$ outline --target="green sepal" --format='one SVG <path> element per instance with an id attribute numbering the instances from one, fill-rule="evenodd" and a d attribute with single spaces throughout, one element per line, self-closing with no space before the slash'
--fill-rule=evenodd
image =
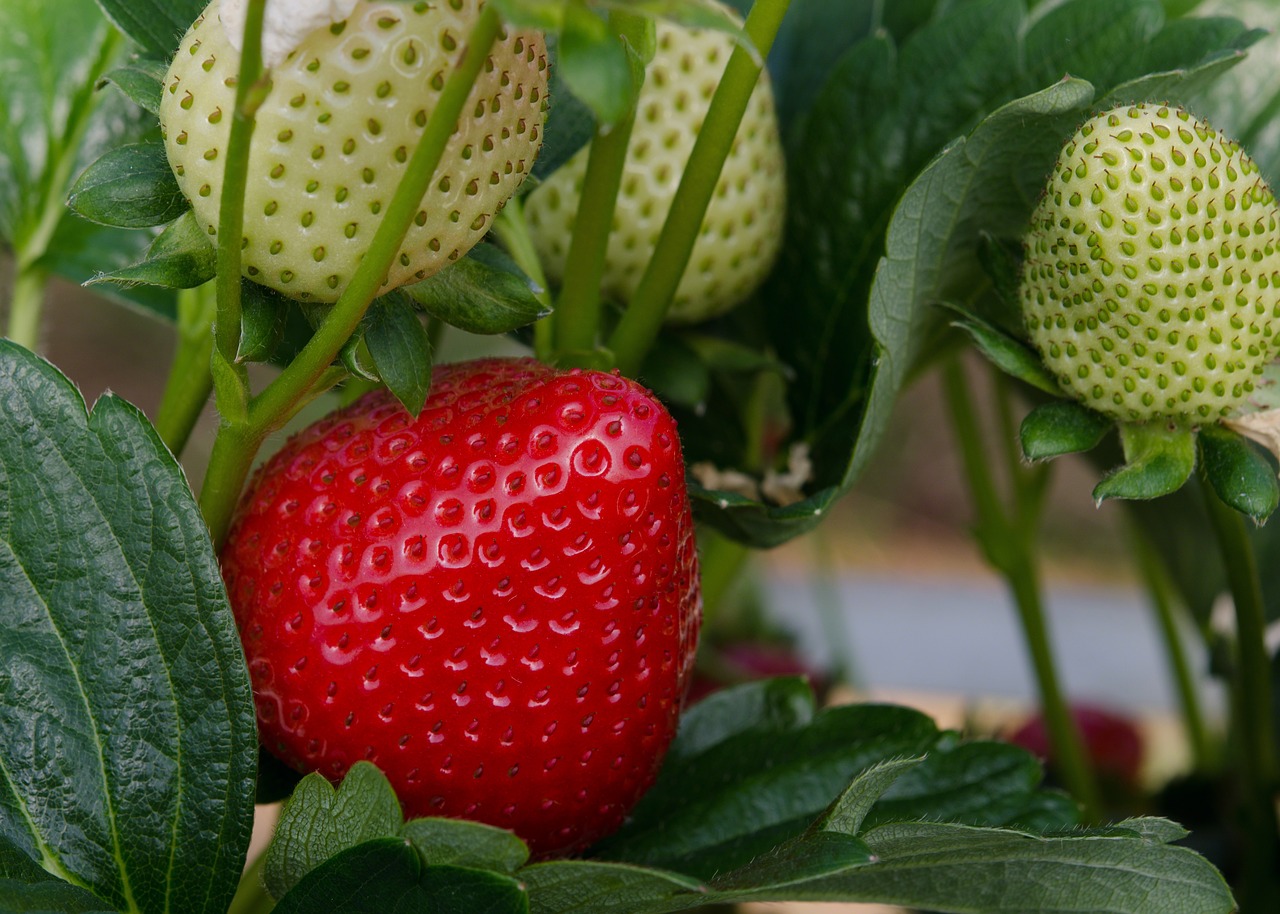
<path id="1" fill-rule="evenodd" d="M 1189 428 L 1180 425 L 1152 422 L 1148 423 L 1120 423 L 1119 427 L 1126 463 L 1108 475 L 1094 488 L 1093 495 L 1097 503 L 1111 498 L 1149 500 L 1176 492 L 1187 481 L 1195 467 L 1195 436 Z"/>
<path id="2" fill-rule="evenodd" d="M 158 115 L 162 96 L 163 80 L 167 70 L 167 65 L 163 60 L 148 58 L 137 58 L 129 63 L 116 68 L 105 74 L 101 82 L 114 84 L 133 102 L 150 113 Z"/>
<path id="3" fill-rule="evenodd" d="M 1198 436 L 1204 476 L 1222 501 L 1232 508 L 1260 523 L 1266 520 L 1280 504 L 1280 481 L 1273 466 L 1255 445 L 1239 433 L 1219 425 L 1209 425 L 1201 429 Z"/>
<path id="4" fill-rule="evenodd" d="M 1096 447 L 1115 424 L 1113 420 L 1074 401 L 1054 400 L 1035 407 L 1024 419 L 1020 428 L 1020 441 L 1024 457 L 1030 461 L 1040 461 L 1068 454 L 1084 452 Z"/>
<path id="5" fill-rule="evenodd" d="M 126 228 L 145 228 L 169 223 L 187 211 L 189 206 L 169 166 L 163 143 L 144 142 L 114 148 L 89 165 L 71 187 L 67 205 L 81 217 L 100 224 Z"/>
<path id="6" fill-rule="evenodd" d="M 198 287 L 216 276 L 216 250 L 206 231 L 201 228 L 192 210 L 188 209 L 185 213 L 169 224 L 151 244 L 142 260 L 126 267 L 94 276 L 85 285 L 111 283 L 127 287 L 137 284 L 143 284 L 172 289 L 186 289 Z"/>
<path id="7" fill-rule="evenodd" d="M 241 280 L 241 333 L 237 360 L 241 362 L 259 362 L 268 361 L 274 357 L 283 340 L 288 320 L 289 301 L 275 291 L 246 279 Z"/>
<path id="8" fill-rule="evenodd" d="M 1039 355 L 1027 345 L 978 317 L 961 309 L 954 308 L 961 316 L 951 324 L 966 332 L 981 352 L 997 367 L 1009 375 L 1051 395 L 1060 397 L 1063 391 L 1056 380 L 1044 365 Z"/>
<path id="9" fill-rule="evenodd" d="M 407 296 L 394 293 L 374 300 L 363 321 L 364 342 L 378 376 L 409 413 L 416 418 L 424 406 L 431 384 L 433 356 L 430 336 Z"/>
<path id="10" fill-rule="evenodd" d="M 633 106 L 640 84 L 636 81 L 629 50 L 602 17 L 588 8 L 584 0 L 571 0 L 564 6 L 564 16 L 558 46 L 558 63 L 566 85 L 571 93 L 591 109 L 599 124 L 606 125 L 618 123 Z"/>
<path id="11" fill-rule="evenodd" d="M 229 362 L 222 352 L 215 347 L 211 357 L 211 373 L 213 378 L 217 408 L 222 417 L 223 421 L 231 425 L 245 425 L 248 421 L 248 409 L 250 394 L 250 387 L 246 368 L 243 364 Z"/>
<path id="12" fill-rule="evenodd" d="M 401 291 L 434 318 L 470 333 L 489 335 L 509 333 L 551 313 L 538 299 L 534 284 L 504 252 L 490 244 L 479 244 L 465 257 L 423 281 L 404 287 Z"/>
<path id="13" fill-rule="evenodd" d="M 410 820 L 400 829 L 400 835 L 410 841 L 429 865 L 449 865 L 491 870 L 495 872 L 514 874 L 527 863 L 530 855 L 529 849 L 521 839 L 508 830 L 472 821 L 443 818 L 428 817 Z"/>

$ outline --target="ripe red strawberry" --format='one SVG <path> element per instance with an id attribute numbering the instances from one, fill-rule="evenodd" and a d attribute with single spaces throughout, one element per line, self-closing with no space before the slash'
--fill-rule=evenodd
<path id="1" fill-rule="evenodd" d="M 262 739 L 284 762 L 337 779 L 357 760 L 370 759 L 387 773 L 410 816 L 440 815 L 475 819 L 516 831 L 540 855 L 578 850 L 614 829 L 650 783 L 674 731 L 691 672 L 700 612 L 695 546 L 677 427 L 660 402 L 634 382 L 602 371 L 562 372 L 531 360 L 492 359 L 438 368 L 427 405 L 416 422 L 386 393 L 374 392 L 296 435 L 257 473 L 240 506 L 221 560 L 252 676 Z"/>

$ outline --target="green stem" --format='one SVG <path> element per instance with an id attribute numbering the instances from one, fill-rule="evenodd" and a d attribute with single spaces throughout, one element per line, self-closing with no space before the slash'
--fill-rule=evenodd
<path id="1" fill-rule="evenodd" d="M 249 866 L 242 875 L 236 892 L 226 914 L 267 914 L 275 908 L 275 901 L 266 890 L 263 875 L 266 853 L 262 852 Z"/>
<path id="2" fill-rule="evenodd" d="M 39 345 L 41 321 L 47 278 L 47 271 L 32 265 L 25 266 L 18 264 L 15 268 L 7 331 L 8 338 L 29 350 L 36 351 Z"/>
<path id="3" fill-rule="evenodd" d="M 943 374 L 946 397 L 961 450 L 962 461 L 978 518 L 974 535 L 991 565 L 1004 577 L 1014 599 L 1034 673 L 1055 766 L 1070 793 L 1080 803 L 1086 820 L 1097 821 L 1102 812 L 1099 789 L 1081 736 L 1061 688 L 1042 599 L 1042 590 L 1034 552 L 1038 509 L 1026 503 L 1027 487 L 1015 480 L 1012 487 L 1016 506 L 1007 512 L 1001 500 L 984 451 L 980 427 L 961 364 L 955 356 L 944 363 Z"/>
<path id="4" fill-rule="evenodd" d="M 587 165 L 557 308 L 556 352 L 562 361 L 570 354 L 590 351 L 596 348 L 601 308 L 600 289 L 617 201 L 636 115 L 634 97 L 632 105 L 616 124 L 600 124 L 590 144 Z M 641 44 L 646 23 L 641 16 L 616 10 L 609 15 L 610 27 L 634 48 Z M 634 93 L 640 92 L 640 86 L 634 86 Z"/>
<path id="5" fill-rule="evenodd" d="M 175 455 L 181 455 L 213 388 L 211 365 L 213 343 L 212 326 L 216 305 L 216 293 L 211 283 L 198 288 L 179 291 L 178 299 L 179 320 L 177 348 L 154 424 L 162 439 Z"/>
<path id="6" fill-rule="evenodd" d="M 234 106 L 226 153 L 223 185 L 219 205 L 217 263 L 217 317 L 215 325 L 215 344 L 219 357 L 229 365 L 238 361 L 241 330 L 241 277 L 245 195 L 248 179 L 250 145 L 256 124 L 256 112 L 266 94 L 269 78 L 264 72 L 261 51 L 262 26 L 266 0 L 249 0 Z"/>
<path id="7" fill-rule="evenodd" d="M 1236 629 L 1233 700 L 1240 751 L 1237 759 L 1241 777 L 1241 816 L 1244 826 L 1241 889 L 1241 911 L 1280 911 L 1280 823 L 1277 819 L 1275 736 L 1271 697 L 1270 664 L 1265 645 L 1266 614 L 1255 554 L 1242 516 L 1221 501 L 1206 480 L 1201 484 L 1211 523 L 1218 540 L 1235 609 Z"/>
<path id="8" fill-rule="evenodd" d="M 104 25 L 107 30 L 88 76 L 71 103 L 66 122 L 66 132 L 60 140 L 50 135 L 49 142 L 55 153 L 50 169 L 44 176 L 39 219 L 31 233 L 15 243 L 15 275 L 6 336 L 32 351 L 37 350 L 48 274 L 38 263 L 47 253 L 57 228 L 66 212 L 65 198 L 78 158 L 82 142 L 98 102 L 97 83 L 123 44 L 123 37 L 113 26 Z"/>
<path id="9" fill-rule="evenodd" d="M 704 625 L 710 632 L 714 620 L 719 617 L 727 596 L 741 579 L 749 553 L 748 548 L 709 528 L 698 529 L 699 561 L 704 613 Z"/>
<path id="10" fill-rule="evenodd" d="M 1174 591 L 1168 575 L 1151 543 L 1136 524 L 1130 524 L 1131 548 L 1148 591 L 1155 612 L 1181 709 L 1183 721 L 1195 768 L 1199 773 L 1216 769 L 1215 753 L 1206 724 L 1199 693 L 1174 612 Z"/>
<path id="11" fill-rule="evenodd" d="M 514 262 L 536 285 L 535 297 L 546 309 L 551 310 L 554 304 L 550 293 L 546 275 L 532 239 L 524 214 L 522 200 L 518 197 L 512 197 L 494 220 L 492 231 Z M 534 323 L 534 351 L 541 361 L 550 361 L 553 352 L 554 314 L 550 314 Z"/>
<path id="12" fill-rule="evenodd" d="M 653 253 L 628 308 L 610 338 L 609 347 L 614 353 L 617 365 L 625 375 L 634 376 L 654 342 L 691 257 L 708 206 L 760 74 L 763 59 L 767 56 L 791 0 L 757 0 L 752 7 L 743 29 L 759 55 L 758 61 L 743 47 L 736 47 L 726 68 L 694 146 Z"/>
<path id="13" fill-rule="evenodd" d="M 199 502 L 217 547 L 223 542 L 237 496 L 263 439 L 294 415 L 302 403 L 333 384 L 341 375 L 330 368 L 336 355 L 355 330 L 382 285 L 425 194 L 478 76 L 501 29 L 501 19 L 491 3 L 480 12 L 457 68 L 448 77 L 404 175 L 352 279 L 313 336 L 291 364 L 247 406 L 245 423 L 224 423 L 215 442 Z"/>

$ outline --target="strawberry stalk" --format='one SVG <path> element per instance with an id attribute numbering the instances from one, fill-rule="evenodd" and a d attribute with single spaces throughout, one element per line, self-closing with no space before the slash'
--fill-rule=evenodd
<path id="1" fill-rule="evenodd" d="M 595 348 L 600 324 L 600 285 L 604 274 L 607 248 L 636 114 L 636 98 L 641 87 L 634 84 L 630 108 L 617 123 L 598 125 L 590 147 L 581 198 L 566 264 L 565 275 L 555 315 L 555 352 L 560 361 L 572 361 Z M 641 44 L 646 23 L 641 16 L 616 10 L 609 14 L 609 24 L 623 41 L 634 48 Z"/>
<path id="2" fill-rule="evenodd" d="M 211 331 L 216 311 L 216 293 L 213 284 L 207 283 L 197 288 L 180 290 L 178 297 L 177 348 L 155 420 L 156 429 L 168 448 L 176 455 L 181 454 L 212 389 L 211 361 L 213 341 Z"/>
<path id="3" fill-rule="evenodd" d="M 953 357 L 942 368 L 945 391 L 977 517 L 974 534 L 989 564 L 1004 577 L 1014 599 L 1037 684 L 1053 760 L 1069 792 L 1080 803 L 1086 820 L 1099 821 L 1101 814 L 1101 800 L 1095 774 L 1085 752 L 1084 742 L 1066 701 L 1051 644 L 1042 598 L 1034 546 L 1048 480 L 1049 463 L 1025 471 L 1011 446 L 1004 455 L 1012 490 L 1012 507 L 1006 508 L 999 494 L 982 445 L 980 426 L 961 363 Z M 1002 441 L 1017 441 L 1008 411 L 1008 391 L 1002 386 L 998 400 L 1002 413 Z"/>
<path id="4" fill-rule="evenodd" d="M 1280 822 L 1277 818 L 1275 732 L 1272 711 L 1270 665 L 1265 638 L 1267 621 L 1256 557 L 1241 514 L 1224 504 L 1206 480 L 1201 486 L 1211 523 L 1218 540 L 1235 609 L 1236 628 L 1232 703 L 1239 744 L 1237 760 L 1241 777 L 1240 816 L 1244 827 L 1241 896 L 1241 910 L 1252 911 L 1276 910 L 1280 903 L 1280 874 L 1274 866 L 1280 851 Z"/>
<path id="5" fill-rule="evenodd" d="M 627 376 L 634 376 L 657 337 L 689 260 L 714 190 L 767 57 L 791 0 L 756 0 L 744 24 L 744 32 L 758 56 L 739 45 L 732 54 L 686 166 L 669 213 L 644 274 L 629 305 L 608 341 L 617 365 Z"/>
<path id="6" fill-rule="evenodd" d="M 224 541 L 234 505 L 262 440 L 289 420 L 307 402 L 342 379 L 346 373 L 331 366 L 342 346 L 351 337 L 382 285 L 417 212 L 477 78 L 502 27 L 501 18 L 490 4 L 481 11 L 457 66 L 448 77 L 408 165 L 407 170 L 381 220 L 369 248 L 351 280 L 314 335 L 290 365 L 256 397 L 246 400 L 242 422 L 224 420 L 215 441 L 199 501 L 217 548 Z M 239 271 L 227 280 L 219 261 L 219 283 L 238 287 L 235 300 L 238 304 Z M 217 361 L 226 351 L 220 338 L 215 356 L 215 384 L 219 376 Z M 220 250 L 230 246 L 225 239 L 241 237 L 239 232 L 229 236 L 220 232 Z M 247 162 L 247 146 L 238 152 L 238 157 Z"/>
<path id="7" fill-rule="evenodd" d="M 505 205 L 495 218 L 492 231 L 516 264 L 536 284 L 535 297 L 548 310 L 554 307 L 546 275 L 532 240 L 520 196 L 513 196 Z M 550 362 L 553 354 L 553 341 L 552 336 L 553 314 L 533 324 L 535 354 L 540 361 Z"/>

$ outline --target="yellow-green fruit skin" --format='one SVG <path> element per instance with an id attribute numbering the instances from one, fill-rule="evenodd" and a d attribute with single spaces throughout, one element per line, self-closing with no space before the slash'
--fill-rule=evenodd
<path id="1" fill-rule="evenodd" d="M 1065 390 L 1098 411 L 1128 423 L 1162 419 L 1188 424 L 1217 420 L 1240 407 L 1274 354 L 1273 339 L 1280 326 L 1280 257 L 1277 253 L 1277 207 L 1272 193 L 1241 148 L 1180 108 L 1142 104 L 1113 109 L 1087 121 L 1063 148 L 1027 236 L 1020 296 L 1029 336 Z"/>
<path id="2" fill-rule="evenodd" d="M 714 30 L 694 30 L 660 21 L 656 31 L 657 51 L 646 71 L 608 243 L 601 294 L 624 305 L 632 299 L 674 199 L 684 169 L 734 45 L 730 36 Z M 774 263 L 782 241 L 786 199 L 785 167 L 772 88 L 767 74 L 761 74 L 705 216 L 689 262 L 666 318 L 671 323 L 691 323 L 715 317 L 742 302 L 760 285 Z M 562 281 L 589 153 L 585 148 L 528 195 L 526 213 L 537 249 L 552 282 Z"/>
<path id="3" fill-rule="evenodd" d="M 360 263 L 391 200 L 447 78 L 455 66 L 484 1 L 362 2 L 345 22 L 313 31 L 286 60 L 270 71 L 271 89 L 257 113 L 249 160 L 242 256 L 244 275 L 289 297 L 310 302 L 335 302 Z M 438 170 L 381 289 L 385 291 L 426 277 L 463 255 L 486 234 L 493 216 L 531 169 L 539 148 L 546 106 L 548 65 L 541 33 L 507 29 L 494 46 L 444 152 Z M 160 117 L 170 164 L 202 227 L 216 237 L 225 161 L 240 55 L 229 42 L 214 0 L 185 35 L 164 81 Z"/>

